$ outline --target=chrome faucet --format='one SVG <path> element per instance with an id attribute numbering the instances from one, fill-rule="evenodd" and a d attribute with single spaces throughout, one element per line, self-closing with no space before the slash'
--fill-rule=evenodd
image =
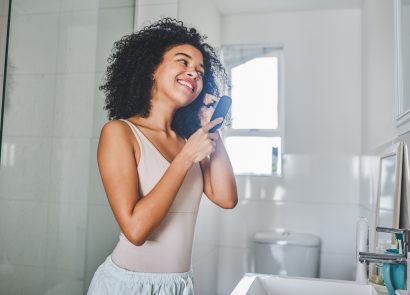
<path id="1" fill-rule="evenodd" d="M 359 252 L 359 261 L 366 264 L 373 263 L 382 263 L 403 264 L 407 264 L 407 254 L 409 250 L 409 238 L 410 230 L 406 229 L 399 229 L 380 227 L 376 227 L 376 232 L 382 232 L 396 234 L 401 234 L 402 238 L 400 241 L 401 245 L 402 253 L 396 254 L 387 254 L 377 253 L 363 252 Z"/>

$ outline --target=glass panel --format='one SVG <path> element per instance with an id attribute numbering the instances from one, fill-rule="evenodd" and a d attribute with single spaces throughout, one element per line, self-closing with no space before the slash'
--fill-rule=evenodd
<path id="1" fill-rule="evenodd" d="M 226 147 L 233 166 L 234 172 L 238 174 L 276 175 L 281 175 L 281 137 L 245 137 L 235 136 L 226 138 Z"/>
<path id="2" fill-rule="evenodd" d="M 232 96 L 233 100 L 232 109 L 232 128 L 243 129 L 276 129 L 278 126 L 278 61 L 277 57 L 259 57 L 251 60 L 233 68 L 231 73 L 232 79 Z"/>
<path id="3" fill-rule="evenodd" d="M 134 0 L 77 1 L 67 0 L 43 0 L 39 1 L 12 1 L 12 7 L 8 55 L 3 138 L 3 150 L 0 174 L 0 294 L 63 294 L 78 295 L 86 293 L 91 277 L 118 241 L 119 230 L 107 201 L 98 171 L 96 160 L 97 143 L 102 124 L 108 120 L 103 108 L 104 96 L 98 89 L 106 66 L 106 61 L 114 42 L 133 30 L 134 12 Z"/>
<path id="4" fill-rule="evenodd" d="M 380 173 L 380 189 L 379 212 L 379 219 L 378 226 L 391 228 L 393 227 L 395 199 L 396 165 L 396 154 L 388 157 L 382 158 L 381 162 Z M 379 233 L 379 239 L 387 240 L 391 239 L 391 234 L 385 233 Z"/>

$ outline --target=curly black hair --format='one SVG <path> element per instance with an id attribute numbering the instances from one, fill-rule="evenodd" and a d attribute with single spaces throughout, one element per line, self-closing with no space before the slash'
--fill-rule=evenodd
<path id="1" fill-rule="evenodd" d="M 177 110 L 173 117 L 172 128 L 180 137 L 189 138 L 200 126 L 199 110 L 204 106 L 204 97 L 206 93 L 219 97 L 228 86 L 228 76 L 213 47 L 205 42 L 206 36 L 201 36 L 195 28 L 188 28 L 180 21 L 170 18 L 164 18 L 135 33 L 123 36 L 120 40 L 114 43 L 114 47 L 108 61 L 108 65 L 105 78 L 105 83 L 98 88 L 104 91 L 106 96 L 104 109 L 108 111 L 108 119 L 126 119 L 132 116 L 139 115 L 143 117 L 149 117 L 151 105 L 151 90 L 153 86 L 152 75 L 162 61 L 165 53 L 175 46 L 186 44 L 192 45 L 202 53 L 204 65 L 203 89 L 197 98 L 190 104 Z"/>

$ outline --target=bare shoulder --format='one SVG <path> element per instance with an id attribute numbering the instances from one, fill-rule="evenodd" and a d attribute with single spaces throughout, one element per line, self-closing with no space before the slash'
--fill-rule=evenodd
<path id="1" fill-rule="evenodd" d="M 128 135 L 131 131 L 129 126 L 124 121 L 118 120 L 111 120 L 104 124 L 101 130 L 101 136 L 116 137 L 123 137 Z"/>
<path id="2" fill-rule="evenodd" d="M 139 157 L 139 152 L 140 154 L 139 146 L 131 129 L 126 122 L 119 120 L 111 120 L 103 125 L 101 130 L 98 148 L 99 153 L 102 150 L 108 149 L 111 151 L 116 151 L 120 153 L 124 152 L 128 153 L 131 152 L 136 155 L 137 160 Z"/>

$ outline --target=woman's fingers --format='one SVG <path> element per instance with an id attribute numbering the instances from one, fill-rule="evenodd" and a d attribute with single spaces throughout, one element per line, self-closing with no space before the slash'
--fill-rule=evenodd
<path id="1" fill-rule="evenodd" d="M 223 118 L 221 117 L 218 118 L 210 122 L 203 126 L 203 128 L 207 131 L 208 131 L 223 121 Z"/>
<path id="2" fill-rule="evenodd" d="M 192 156 L 195 162 L 200 161 L 211 154 L 215 152 L 217 144 L 217 140 L 221 137 L 218 132 L 213 133 L 209 133 L 209 130 L 215 126 L 223 121 L 223 118 L 218 118 L 206 124 L 191 136 L 188 141 L 183 150 L 187 153 Z"/>

